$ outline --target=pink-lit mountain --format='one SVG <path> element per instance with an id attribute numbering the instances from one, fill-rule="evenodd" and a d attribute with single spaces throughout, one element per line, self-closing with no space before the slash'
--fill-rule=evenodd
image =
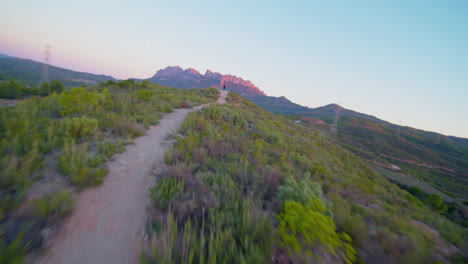
<path id="1" fill-rule="evenodd" d="M 234 91 L 248 98 L 260 95 L 267 95 L 251 82 L 236 76 L 230 75 L 226 75 L 208 70 L 203 75 L 196 70 L 191 68 L 185 69 L 185 70 L 178 66 L 174 66 L 172 67 L 167 67 L 164 69 L 158 70 L 154 76 L 148 79 L 151 81 L 163 85 L 185 89 L 196 88 L 204 88 L 213 86 L 216 87 L 221 88 L 225 85 L 228 90 Z"/>

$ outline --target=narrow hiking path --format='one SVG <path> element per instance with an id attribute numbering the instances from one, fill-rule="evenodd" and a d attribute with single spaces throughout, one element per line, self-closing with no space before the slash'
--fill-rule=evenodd
<path id="1" fill-rule="evenodd" d="M 164 116 L 158 125 L 150 128 L 145 135 L 136 139 L 134 144 L 127 146 L 126 152 L 115 155 L 113 161 L 108 162 L 109 172 L 103 184 L 97 187 L 86 189 L 78 195 L 76 208 L 71 217 L 66 220 L 58 235 L 52 240 L 49 252 L 40 258 L 37 263 L 67 264 L 84 263 L 88 264 L 109 263 L 138 263 L 138 258 L 143 246 L 145 221 L 147 217 L 146 208 L 150 200 L 148 188 L 154 185 L 155 177 L 151 175 L 152 169 L 163 164 L 164 151 L 171 145 L 165 139 L 168 134 L 176 130 L 190 112 L 201 109 L 210 104 L 206 104 L 189 109 L 179 109 Z M 220 91 L 221 93 L 216 103 L 222 104 L 226 102 L 227 91 Z"/>

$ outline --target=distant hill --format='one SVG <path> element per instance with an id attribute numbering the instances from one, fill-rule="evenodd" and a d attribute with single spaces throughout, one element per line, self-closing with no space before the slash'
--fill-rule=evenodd
<path id="1" fill-rule="evenodd" d="M 14 58 L 14 57 L 7 55 L 4 54 L 0 54 L 0 58 Z"/>
<path id="2" fill-rule="evenodd" d="M 28 59 L 22 59 L 0 54 L 0 81 L 5 80 L 14 79 L 24 84 L 33 86 L 38 85 L 44 64 Z M 67 87 L 75 87 L 83 85 L 93 85 L 110 80 L 117 80 L 110 76 L 93 74 L 82 72 L 78 72 L 54 66 L 49 66 L 49 80 L 60 80 Z"/>
<path id="3" fill-rule="evenodd" d="M 362 158 L 370 162 L 379 164 L 385 167 L 390 167 L 394 165 L 402 169 L 398 172 L 423 180 L 449 195 L 468 200 L 468 139 L 443 135 L 436 133 L 408 127 L 401 127 L 369 115 L 362 114 L 354 111 L 342 108 L 339 116 L 337 138 L 341 145 L 350 150 Z M 297 116 L 307 125 L 315 127 L 324 131 L 328 131 L 335 115 L 338 105 L 333 104 L 312 109 Z M 310 117 L 326 122 L 318 124 L 315 120 L 309 120 Z M 399 135 L 396 134 L 399 129 Z"/>

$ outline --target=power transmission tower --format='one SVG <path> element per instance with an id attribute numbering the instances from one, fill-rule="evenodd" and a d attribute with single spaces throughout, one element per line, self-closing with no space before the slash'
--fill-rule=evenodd
<path id="1" fill-rule="evenodd" d="M 439 134 L 435 143 L 437 145 L 441 144 L 440 143 L 440 139 L 441 135 Z"/>
<path id="2" fill-rule="evenodd" d="M 50 60 L 51 52 L 51 46 L 49 45 L 45 45 L 45 49 L 43 55 L 43 66 L 41 76 L 39 81 L 39 85 L 40 85 L 45 82 L 49 83 L 49 68 L 48 70 Z"/>
<path id="3" fill-rule="evenodd" d="M 330 129 L 330 131 L 332 134 L 337 135 L 338 133 L 338 124 L 340 112 L 342 108 L 340 107 L 342 106 L 337 105 L 337 109 L 336 110 L 334 119 Z"/>
<path id="4" fill-rule="evenodd" d="M 400 118 L 400 122 L 399 123 L 396 131 L 395 132 L 395 136 L 398 138 L 400 138 L 400 135 L 402 123 L 402 118 Z"/>
<path id="5" fill-rule="evenodd" d="M 400 132 L 401 128 L 399 124 L 398 127 L 396 131 L 395 132 L 396 137 L 399 138 L 400 136 Z"/>

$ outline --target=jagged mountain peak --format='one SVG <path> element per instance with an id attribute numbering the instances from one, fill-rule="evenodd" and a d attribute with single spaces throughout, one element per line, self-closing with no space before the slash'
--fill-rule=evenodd
<path id="1" fill-rule="evenodd" d="M 228 89 L 236 92 L 248 98 L 258 95 L 267 95 L 250 81 L 234 75 L 225 74 L 208 70 L 203 75 L 198 71 L 192 68 L 184 69 L 178 66 L 170 66 L 157 71 L 155 75 L 149 79 L 149 80 L 160 84 L 184 89 L 195 88 L 204 88 L 212 86 L 220 88 L 226 87 Z"/>
<path id="2" fill-rule="evenodd" d="M 188 68 L 184 71 L 187 71 L 194 74 L 201 75 L 199 71 L 198 71 L 193 68 Z"/>

